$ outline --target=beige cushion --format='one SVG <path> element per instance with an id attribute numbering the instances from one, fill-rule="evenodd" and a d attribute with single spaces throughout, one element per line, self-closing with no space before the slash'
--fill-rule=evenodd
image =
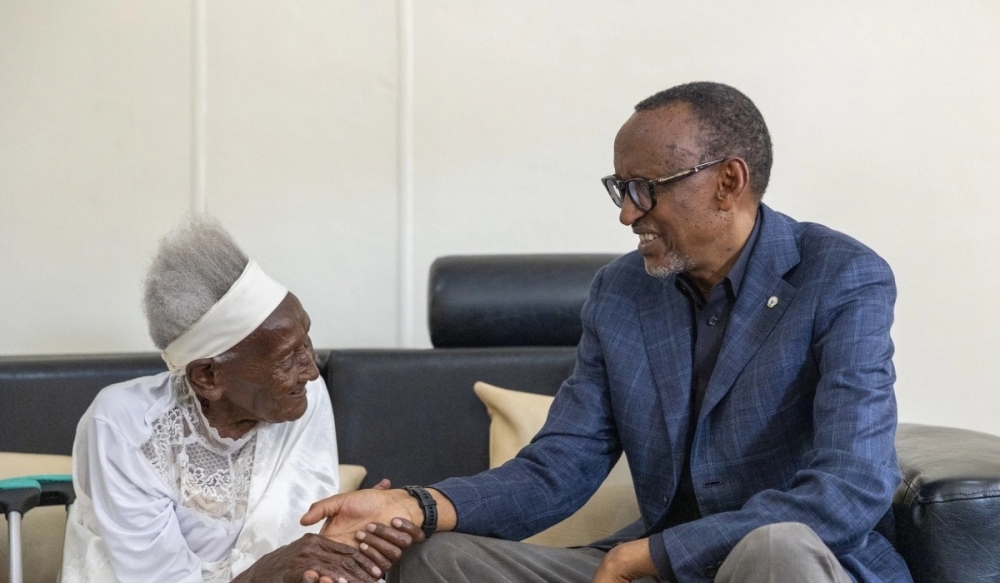
<path id="1" fill-rule="evenodd" d="M 627 463 L 624 455 L 593 497 L 577 512 L 563 521 L 536 535 L 525 540 L 525 542 L 554 547 L 581 546 L 609 535 L 639 519 L 639 512 Z M 521 392 L 496 387 L 483 382 L 476 382 L 474 391 L 486 406 L 491 419 L 490 432 L 490 467 L 497 467 L 516 455 L 543 426 L 553 397 Z"/>
<path id="2" fill-rule="evenodd" d="M 24 579 L 25 583 L 55 583 L 61 566 L 66 517 L 64 507 L 42 507 L 33 509 L 24 516 L 22 522 L 22 546 Z M 0 479 L 39 474 L 71 474 L 71 456 L 12 453 L 0 452 Z M 357 490 L 367 473 L 363 466 L 342 464 L 339 468 L 341 492 Z M 9 557 L 8 526 L 5 516 L 0 519 L 0 581 L 6 581 L 9 573 Z"/>
<path id="3" fill-rule="evenodd" d="M 368 473 L 365 467 L 358 465 L 341 464 L 339 467 L 340 485 L 340 492 L 345 493 L 357 490 Z"/>

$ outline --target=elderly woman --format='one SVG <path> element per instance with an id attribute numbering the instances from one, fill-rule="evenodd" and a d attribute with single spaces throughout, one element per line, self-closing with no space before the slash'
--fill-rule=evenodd
<path id="1" fill-rule="evenodd" d="M 331 402 L 316 365 L 309 335 L 310 320 L 296 297 L 262 271 L 214 220 L 193 218 L 162 241 L 147 275 L 144 299 L 150 334 L 170 371 L 103 388 L 79 423 L 73 452 L 74 478 L 77 500 L 68 517 L 62 577 L 63 582 L 193 582 L 270 580 L 293 581 L 375 581 L 388 564 L 366 544 L 367 554 L 310 533 L 298 520 L 308 503 L 338 492 L 338 461 Z M 404 546 L 408 539 L 399 531 L 380 526 L 385 540 Z M 369 536 L 365 541 L 390 553 L 383 539 Z M 419 530 L 408 524 L 402 527 L 419 536 Z"/>

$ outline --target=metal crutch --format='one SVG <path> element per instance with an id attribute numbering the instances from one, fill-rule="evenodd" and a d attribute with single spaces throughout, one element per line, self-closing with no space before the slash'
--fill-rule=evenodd
<path id="1" fill-rule="evenodd" d="M 71 475 L 65 474 L 49 474 L 47 475 L 35 475 L 0 481 L 0 509 L 7 515 L 9 528 L 10 554 L 10 583 L 23 583 L 23 557 L 21 547 L 21 519 L 27 511 L 34 507 L 63 505 L 67 507 L 76 500 Z M 13 487 L 5 488 L 4 483 L 12 483 Z M 6 499 L 12 500 L 12 504 L 4 505 Z"/>
<path id="2" fill-rule="evenodd" d="M 0 509 L 6 516 L 8 523 L 9 561 L 10 583 L 23 583 L 21 540 L 21 519 L 26 512 L 37 505 L 41 500 L 41 486 L 38 481 L 26 478 L 0 479 Z"/>

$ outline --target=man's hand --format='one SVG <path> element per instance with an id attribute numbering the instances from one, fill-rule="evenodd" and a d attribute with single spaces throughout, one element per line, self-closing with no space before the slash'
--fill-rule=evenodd
<path id="1" fill-rule="evenodd" d="M 610 550 L 605 556 L 594 577 L 592 583 L 626 583 L 649 576 L 656 576 L 658 573 L 649 551 L 649 541 L 647 537 L 618 545 Z"/>
<path id="2" fill-rule="evenodd" d="M 252 581 L 278 581 L 285 583 L 375 583 L 384 573 L 376 564 L 353 547 L 329 540 L 317 534 L 307 534 L 302 537 L 261 557 L 252 567 L 235 579 L 233 583 L 244 583 Z"/>
<path id="3" fill-rule="evenodd" d="M 302 518 L 300 523 L 307 526 L 315 524 L 321 520 L 327 519 L 320 533 L 329 539 L 353 546 L 360 545 L 355 533 L 367 532 L 368 525 L 374 523 L 391 524 L 393 518 L 402 518 L 419 527 L 422 523 L 423 516 L 415 500 L 404 490 L 367 489 L 344 494 L 339 494 L 314 503 Z"/>
<path id="4" fill-rule="evenodd" d="M 359 543 L 359 550 L 366 556 L 378 565 L 385 572 L 400 559 L 403 551 L 413 544 L 418 544 L 424 542 L 425 536 L 420 527 L 407 520 L 398 517 L 391 520 L 392 527 L 376 523 L 367 524 L 365 531 L 357 531 L 354 536 Z M 371 488 L 377 490 L 388 490 L 392 488 L 390 480 L 384 478 Z"/>

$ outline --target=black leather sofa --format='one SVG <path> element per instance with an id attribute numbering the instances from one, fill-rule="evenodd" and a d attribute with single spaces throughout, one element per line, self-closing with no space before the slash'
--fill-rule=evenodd
<path id="1" fill-rule="evenodd" d="M 429 320 L 433 349 L 322 350 L 316 354 L 332 397 L 342 463 L 364 464 L 369 472 L 364 485 L 369 486 L 383 476 L 397 484 L 430 483 L 449 476 L 472 474 L 488 467 L 488 416 L 471 389 L 476 381 L 542 394 L 554 394 L 573 368 L 575 344 L 581 333 L 579 312 L 595 270 L 614 257 L 605 255 L 452 256 L 437 260 L 431 270 Z M 1000 583 L 1000 437 L 957 429 L 901 423 L 896 442 L 904 476 L 894 502 L 895 541 L 910 566 L 916 583 Z M 70 454 L 77 421 L 99 390 L 108 384 L 165 370 L 157 354 L 0 357 L 0 451 Z"/>

